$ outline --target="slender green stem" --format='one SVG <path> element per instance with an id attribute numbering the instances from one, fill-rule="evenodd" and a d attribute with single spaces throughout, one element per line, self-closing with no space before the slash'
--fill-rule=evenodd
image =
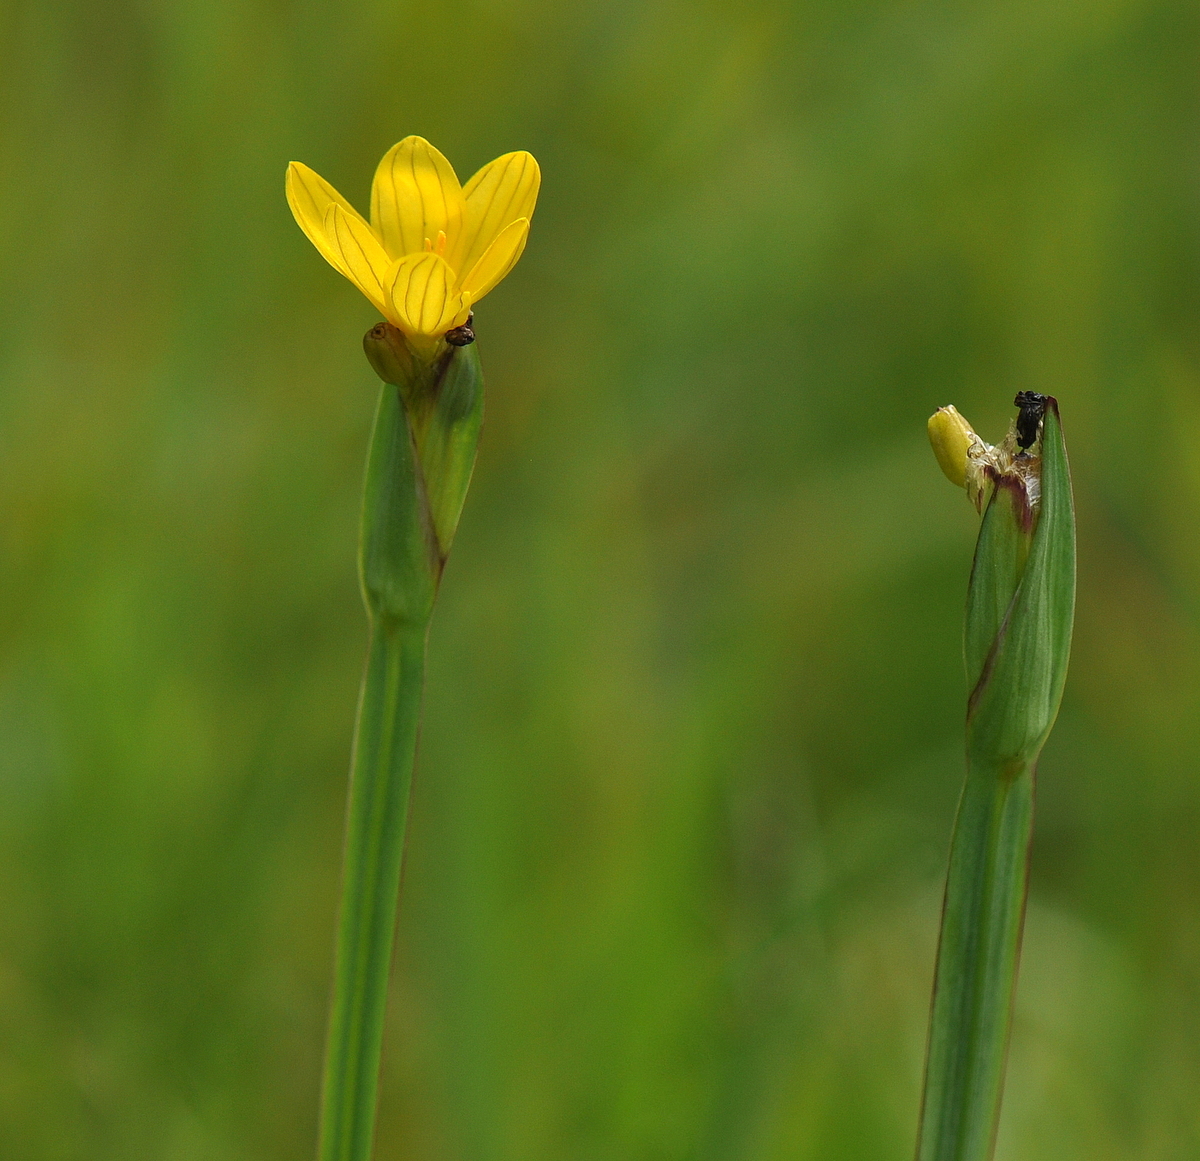
<path id="1" fill-rule="evenodd" d="M 473 347 L 447 348 L 433 364 L 415 360 L 397 329 L 381 322 L 363 340 L 367 355 L 383 381 L 372 437 L 365 482 L 359 560 L 362 591 L 372 630 L 356 729 L 347 820 L 342 901 L 331 1014 L 325 1066 L 319 1161 L 369 1161 L 372 1149 L 384 1020 L 424 674 L 427 632 L 445 560 L 457 526 L 473 468 L 483 412 L 483 386 L 478 355 Z"/>
<path id="2" fill-rule="evenodd" d="M 1030 764 L 1005 767 L 973 762 L 967 774 L 952 841 L 931 1014 L 928 1056 L 917 1159 L 921 1161 L 987 1161 L 992 1155 L 999 1115 L 1026 896 L 1029 843 L 1033 819 L 1034 771 Z"/>
<path id="3" fill-rule="evenodd" d="M 368 1161 L 372 1150 L 380 1059 L 412 774 L 418 734 L 428 626 L 441 565 L 429 529 L 424 487 L 406 414 L 398 387 L 385 384 L 381 391 L 366 472 L 360 546 L 360 570 L 364 600 L 372 628 L 356 726 L 347 816 L 342 896 L 333 993 L 325 1065 L 319 1161 Z"/>
<path id="4" fill-rule="evenodd" d="M 337 947 L 337 962 L 327 1050 L 319 1158 L 323 1161 L 365 1161 L 371 1154 L 384 1021 L 425 661 L 425 630 L 419 627 L 409 631 L 373 630 L 359 711 L 347 822 L 342 907 Z"/>

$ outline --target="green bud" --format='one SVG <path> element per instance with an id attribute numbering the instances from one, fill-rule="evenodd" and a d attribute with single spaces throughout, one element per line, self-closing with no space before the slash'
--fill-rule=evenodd
<path id="1" fill-rule="evenodd" d="M 401 331 L 391 323 L 381 322 L 370 329 L 364 337 L 363 344 L 366 355 L 376 373 L 383 382 L 399 386 L 417 377 L 420 364 Z"/>

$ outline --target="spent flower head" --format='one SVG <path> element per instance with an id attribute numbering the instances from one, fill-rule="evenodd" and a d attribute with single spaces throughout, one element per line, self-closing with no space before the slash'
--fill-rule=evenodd
<path id="1" fill-rule="evenodd" d="M 411 135 L 392 147 L 379 164 L 373 182 L 369 223 L 325 180 L 303 163 L 291 162 L 287 175 L 287 197 L 297 223 L 328 262 L 356 285 L 389 322 L 402 331 L 413 347 L 425 354 L 437 349 L 445 333 L 467 324 L 473 306 L 508 274 L 522 253 L 541 182 L 537 161 L 527 152 L 511 152 L 487 164 L 462 187 L 448 160 L 423 138 Z"/>
<path id="2" fill-rule="evenodd" d="M 964 488 L 977 509 L 981 512 L 993 485 L 1001 480 L 1019 483 L 1032 507 L 1037 507 L 1040 489 L 1040 459 L 1026 450 L 1034 443 L 1040 430 L 1041 412 L 1034 417 L 1024 407 L 1017 423 L 1011 424 L 1005 438 L 997 445 L 989 445 L 979 437 L 965 417 L 951 405 L 938 409 L 927 421 L 928 436 L 939 465 L 948 479 L 957 486 Z M 1047 397 L 1029 394 L 1041 401 Z"/>

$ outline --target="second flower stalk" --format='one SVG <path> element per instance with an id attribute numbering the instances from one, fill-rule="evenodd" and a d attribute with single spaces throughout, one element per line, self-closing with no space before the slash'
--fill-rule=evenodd
<path id="1" fill-rule="evenodd" d="M 931 1012 L 917 1161 L 989 1161 L 995 1147 L 1024 915 L 1037 759 L 1058 714 L 1070 650 L 1075 594 L 1075 526 L 1071 485 L 1057 399 L 1024 391 L 1017 396 L 1018 418 L 1003 441 L 994 447 L 984 443 L 954 408 L 941 408 L 929 421 L 930 440 L 944 473 L 967 492 L 983 514 L 968 591 L 964 646 L 968 685 L 966 745 L 967 772 L 952 839 Z"/>

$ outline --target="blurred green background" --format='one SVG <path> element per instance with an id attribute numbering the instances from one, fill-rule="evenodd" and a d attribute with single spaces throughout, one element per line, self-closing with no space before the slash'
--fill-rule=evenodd
<path id="1" fill-rule="evenodd" d="M 408 1161 L 902 1161 L 911 1155 L 942 874 L 961 771 L 961 615 L 976 519 L 925 447 L 925 416 L 952 401 L 994 440 L 1022 387 L 1059 395 L 1075 470 L 1081 541 L 1080 603 L 1073 668 L 1061 721 L 1043 757 L 1026 946 L 999 1157 L 1010 1161 L 1200 1157 L 1200 355 L 1197 349 L 1200 11 L 1184 0 L 576 0 L 464 0 L 455 6 L 351 0 L 6 0 L 0 21 L 0 1155 L 18 1161 L 304 1161 L 313 1147 L 350 731 L 365 635 L 353 567 L 361 468 L 376 387 L 358 344 L 374 313 L 302 238 L 283 201 L 285 163 L 303 159 L 364 209 L 376 159 L 409 132 L 428 136 L 466 175 L 510 148 L 535 152 L 545 179 L 527 256 L 476 316 L 490 393 L 481 458 L 438 610 L 385 1069 L 378 1157 Z"/>

